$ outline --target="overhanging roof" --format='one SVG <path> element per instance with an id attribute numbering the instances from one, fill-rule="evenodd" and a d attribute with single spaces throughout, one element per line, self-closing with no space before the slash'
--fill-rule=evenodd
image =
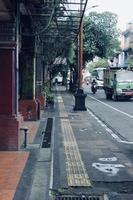
<path id="1" fill-rule="evenodd" d="M 13 6 L 14 4 L 14 0 L 0 0 L 0 21 L 5 21 L 13 19 L 12 18 L 12 17 L 14 10 Z"/>
<path id="2" fill-rule="evenodd" d="M 16 3 L 20 4 L 18 6 L 20 13 L 20 20 L 19 25 L 22 27 L 18 30 L 21 30 L 20 35 L 25 36 L 36 36 L 38 42 L 36 42 L 36 46 L 38 46 L 37 50 L 39 54 L 45 54 L 49 56 L 48 52 L 48 48 L 54 52 L 57 48 L 57 54 L 60 54 L 68 43 L 77 38 L 80 28 L 81 20 L 82 20 L 87 3 L 88 0 L 21 0 L 17 1 L 13 0 L 0 0 L 0 41 L 15 41 L 16 25 L 16 19 L 15 21 L 16 15 L 15 9 Z M 31 21 L 29 26 L 28 21 Z M 5 32 L 6 29 L 6 34 Z"/>
<path id="3" fill-rule="evenodd" d="M 29 15 L 33 23 L 34 28 L 32 33 L 28 33 L 32 35 L 37 35 L 42 38 L 44 42 L 50 41 L 51 40 L 52 42 L 52 38 L 60 38 L 60 40 L 62 40 L 67 37 L 70 37 L 71 39 L 75 39 L 79 32 L 80 24 L 83 17 L 86 6 L 88 0 L 30 0 L 26 1 L 22 1 L 20 4 L 20 10 L 22 15 Z"/>

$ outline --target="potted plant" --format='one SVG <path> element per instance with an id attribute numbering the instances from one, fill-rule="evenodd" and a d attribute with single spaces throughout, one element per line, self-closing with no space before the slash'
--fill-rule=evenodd
<path id="1" fill-rule="evenodd" d="M 44 96 L 45 94 L 46 102 L 46 106 L 49 105 L 54 105 L 54 96 L 50 90 L 50 89 L 48 85 L 45 85 L 43 91 Z"/>
<path id="2" fill-rule="evenodd" d="M 52 93 L 49 93 L 46 97 L 46 103 L 50 105 L 54 105 L 54 97 Z"/>

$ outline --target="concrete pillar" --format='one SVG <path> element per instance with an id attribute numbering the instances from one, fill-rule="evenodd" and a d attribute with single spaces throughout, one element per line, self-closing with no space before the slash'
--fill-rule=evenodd
<path id="1" fill-rule="evenodd" d="M 0 94 L 0 150 L 18 150 L 19 144 L 19 120 L 17 115 L 16 104 L 16 77 L 16 61 L 15 63 L 16 57 L 15 52 L 16 48 L 15 44 L 10 44 L 4 45 L 6 44 L 0 44 Z"/>
<path id="2" fill-rule="evenodd" d="M 44 110 L 45 106 L 45 97 L 43 93 L 42 94 L 43 86 L 43 57 L 41 56 L 36 56 L 36 99 L 39 100 L 40 104 L 40 109 Z"/>
<path id="3" fill-rule="evenodd" d="M 35 54 L 30 54 L 26 55 L 26 53 L 23 58 L 23 56 L 20 58 L 25 60 L 25 61 L 21 67 L 24 70 L 21 70 L 21 82 L 22 80 L 21 87 L 21 98 L 19 102 L 19 108 L 20 112 L 24 118 L 24 120 L 33 121 L 35 121 L 39 119 L 40 107 L 39 103 L 35 98 L 35 85 L 36 61 L 34 55 Z"/>

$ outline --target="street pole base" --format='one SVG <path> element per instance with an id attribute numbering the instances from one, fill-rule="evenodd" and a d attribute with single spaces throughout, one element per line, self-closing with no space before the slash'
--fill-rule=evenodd
<path id="1" fill-rule="evenodd" d="M 85 99 L 87 95 L 85 94 L 84 93 L 83 89 L 78 89 L 74 96 L 75 96 L 75 105 L 73 109 L 75 111 L 86 111 L 87 110 L 85 104 Z"/>

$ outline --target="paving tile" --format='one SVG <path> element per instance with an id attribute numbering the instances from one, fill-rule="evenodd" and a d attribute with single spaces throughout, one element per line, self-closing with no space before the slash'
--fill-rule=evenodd
<path id="1" fill-rule="evenodd" d="M 21 177 L 21 175 L 26 164 L 29 154 L 29 152 L 9 151 L 6 152 L 2 151 L 0 153 L 1 166 L 0 164 L 0 200 L 12 200 L 14 195 L 19 181 Z"/>
<path id="2" fill-rule="evenodd" d="M 15 191 L 16 190 L 0 190 L 0 200 L 9 200 L 13 199 Z"/>

